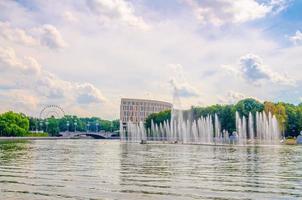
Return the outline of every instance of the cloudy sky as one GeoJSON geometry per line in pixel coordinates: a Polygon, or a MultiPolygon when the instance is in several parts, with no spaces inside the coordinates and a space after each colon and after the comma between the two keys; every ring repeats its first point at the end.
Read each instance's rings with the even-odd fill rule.
{"type": "Polygon", "coordinates": [[[219,103],[233,103],[245,97],[253,97],[260,100],[283,101],[294,103],[302,102],[302,0],[170,0],[51,0],[47,1],[33,0],[0,0],[0,112],[12,110],[36,116],[43,105],[56,104],[64,108],[66,113],[84,116],[97,116],[110,119],[118,118],[120,97],[148,98],[172,102],[172,92],[176,90],[184,106],[197,105],[207,105],[219,103]]]}

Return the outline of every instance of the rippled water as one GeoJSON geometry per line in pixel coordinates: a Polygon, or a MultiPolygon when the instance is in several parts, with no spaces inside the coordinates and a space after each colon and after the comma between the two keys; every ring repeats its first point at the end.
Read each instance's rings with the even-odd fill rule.
{"type": "Polygon", "coordinates": [[[217,147],[211,146],[150,144],[146,145],[134,144],[125,144],[118,141],[92,140],[45,140],[23,143],[0,143],[0,199],[10,200],[21,199],[163,199],[255,199],[297,199],[302,198],[302,146],[247,147],[217,147]]]}

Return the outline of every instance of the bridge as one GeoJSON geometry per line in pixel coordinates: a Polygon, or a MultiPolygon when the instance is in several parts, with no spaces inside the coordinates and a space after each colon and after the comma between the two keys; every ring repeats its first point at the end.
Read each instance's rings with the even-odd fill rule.
{"type": "Polygon", "coordinates": [[[84,136],[84,137],[86,136],[93,137],[95,139],[117,139],[117,137],[113,137],[114,133],[110,132],[71,132],[65,131],[67,132],[60,132],[60,134],[62,137],[69,138],[74,138],[84,136]]]}

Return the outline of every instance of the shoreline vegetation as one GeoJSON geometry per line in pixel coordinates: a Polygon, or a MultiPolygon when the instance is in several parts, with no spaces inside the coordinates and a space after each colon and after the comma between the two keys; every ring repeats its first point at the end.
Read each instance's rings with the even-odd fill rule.
{"type": "MultiPolygon", "coordinates": [[[[219,104],[205,107],[196,107],[192,106],[191,109],[185,110],[183,111],[184,117],[194,119],[204,116],[217,114],[221,123],[221,128],[231,133],[236,130],[235,117],[235,112],[238,111],[241,116],[245,116],[247,117],[250,112],[254,115],[258,112],[265,111],[267,114],[270,113],[276,116],[279,124],[279,128],[286,139],[285,143],[291,144],[295,144],[295,138],[299,135],[302,130],[302,103],[298,105],[295,105],[282,102],[275,103],[271,102],[266,102],[262,103],[252,98],[248,98],[240,101],[236,104],[220,105],[219,104]]],[[[15,113],[10,111],[0,115],[0,137],[18,137],[22,138],[26,137],[31,138],[53,138],[60,136],[59,133],[68,131],[73,132],[84,132],[88,131],[95,132],[101,131],[110,132],[118,132],[119,128],[119,120],[112,120],[114,121],[104,120],[96,117],[86,118],[80,118],[76,116],[72,116],[68,115],[58,119],[51,117],[47,119],[40,119],[28,116],[21,113],[15,113]]],[[[171,119],[171,110],[150,114],[145,122],[145,127],[150,129],[152,120],[157,125],[158,124],[171,119]]]]}
{"type": "MultiPolygon", "coordinates": [[[[251,98],[247,98],[242,100],[235,104],[223,105],[218,105],[220,104],[204,107],[195,107],[193,106],[189,109],[183,111],[183,118],[188,119],[195,120],[201,117],[212,116],[217,115],[221,124],[221,130],[225,130],[231,133],[236,130],[236,118],[235,116],[236,110],[242,118],[244,115],[247,119],[250,112],[255,118],[256,112],[265,112],[268,116],[268,113],[275,115],[279,125],[279,129],[283,135],[287,139],[294,139],[299,136],[299,135],[302,130],[302,102],[298,105],[291,104],[282,102],[275,103],[266,101],[262,103],[256,100],[251,98]]],[[[162,112],[152,114],[148,116],[145,123],[146,129],[150,129],[152,122],[158,125],[166,121],[170,121],[171,117],[171,111],[167,110],[162,112]]]]}
{"type": "Polygon", "coordinates": [[[37,136],[31,137],[25,136],[23,137],[0,137],[0,144],[1,146],[1,142],[8,142],[13,141],[11,142],[15,141],[19,142],[19,141],[36,140],[68,140],[72,139],[70,140],[85,139],[90,139],[92,138],[76,137],[70,137],[72,138],[66,137],[62,137],[58,136],[60,137],[54,136],[45,136],[39,137],[41,136],[37,136]]]}
{"type": "Polygon", "coordinates": [[[57,119],[53,117],[53,116],[47,119],[41,119],[28,116],[22,113],[17,113],[11,111],[0,114],[0,137],[18,137],[22,138],[25,137],[32,138],[36,137],[39,138],[52,137],[56,137],[60,136],[60,133],[68,131],[71,132],[97,132],[101,131],[106,132],[113,132],[119,129],[119,121],[117,120],[112,121],[106,120],[101,119],[96,117],[86,118],[79,118],[81,117],[67,115],[61,118],[57,119]]]}

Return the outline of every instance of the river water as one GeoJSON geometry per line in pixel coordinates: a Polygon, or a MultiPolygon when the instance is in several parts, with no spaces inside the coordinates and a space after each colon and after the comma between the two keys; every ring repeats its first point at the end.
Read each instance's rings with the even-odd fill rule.
{"type": "Polygon", "coordinates": [[[173,200],[202,199],[302,199],[302,146],[244,147],[224,147],[189,145],[171,144],[150,144],[146,145],[121,143],[117,141],[97,140],[39,140],[27,142],[0,142],[0,199],[7,200],[32,199],[131,199],[169,199],[173,200]]]}

